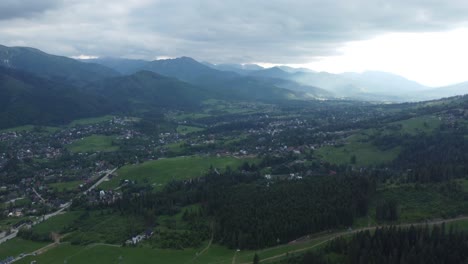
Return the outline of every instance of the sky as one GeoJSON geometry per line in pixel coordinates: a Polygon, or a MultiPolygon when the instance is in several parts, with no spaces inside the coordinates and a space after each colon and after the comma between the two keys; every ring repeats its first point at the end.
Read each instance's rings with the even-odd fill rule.
{"type": "Polygon", "coordinates": [[[395,73],[429,86],[441,86],[468,80],[468,74],[463,70],[468,68],[468,1],[462,0],[273,0],[121,0],[106,1],[85,0],[0,0],[0,44],[8,46],[28,46],[37,48],[49,53],[73,57],[120,57],[146,59],[166,58],[189,56],[201,61],[216,63],[261,63],[266,66],[282,64],[310,68],[317,71],[339,72],[377,70],[395,73]]]}

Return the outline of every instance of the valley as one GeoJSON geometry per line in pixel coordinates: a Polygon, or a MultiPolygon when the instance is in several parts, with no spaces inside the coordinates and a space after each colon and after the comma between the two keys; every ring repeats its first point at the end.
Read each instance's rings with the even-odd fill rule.
{"type": "MultiPolygon", "coordinates": [[[[317,73],[284,71],[280,68],[226,71],[215,65],[205,65],[187,57],[149,62],[127,60],[116,68],[50,56],[43,57],[44,65],[67,62],[63,67],[53,67],[48,71],[19,63],[13,68],[0,68],[0,117],[0,262],[11,263],[176,263],[251,263],[256,255],[261,263],[298,263],[307,257],[337,259],[349,257],[342,248],[352,251],[346,241],[365,239],[384,227],[405,229],[426,228],[436,230],[445,223],[463,233],[466,228],[468,185],[467,170],[468,96],[461,95],[428,101],[389,102],[388,98],[365,100],[349,96],[337,97],[313,83],[299,83],[317,73]],[[67,78],[70,71],[80,72],[67,78]]],[[[361,83],[375,83],[375,73],[346,77],[361,83]]],[[[28,49],[22,56],[27,56],[38,51],[28,49]]],[[[416,90],[425,89],[413,83],[416,90]]]]}

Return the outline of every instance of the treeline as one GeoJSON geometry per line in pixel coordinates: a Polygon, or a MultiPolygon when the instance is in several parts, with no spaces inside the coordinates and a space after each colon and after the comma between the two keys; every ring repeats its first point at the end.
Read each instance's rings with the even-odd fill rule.
{"type": "MultiPolygon", "coordinates": [[[[116,210],[125,215],[142,215],[148,224],[153,223],[160,215],[173,215],[179,212],[181,208],[188,205],[201,204],[201,215],[213,222],[214,240],[231,248],[261,248],[291,241],[301,236],[320,231],[334,228],[351,226],[356,218],[367,214],[370,199],[375,189],[375,184],[366,177],[356,176],[321,176],[307,177],[302,180],[285,180],[267,181],[258,171],[258,167],[244,164],[240,170],[227,169],[222,175],[211,169],[205,177],[190,180],[170,182],[161,192],[152,192],[124,189],[124,197],[113,205],[116,210]]],[[[75,201],[75,205],[79,205],[80,201],[75,201]]]]}
{"type": "Polygon", "coordinates": [[[220,194],[214,199],[209,200],[207,204],[208,211],[213,215],[216,221],[215,232],[215,239],[219,242],[232,248],[246,248],[250,249],[267,247],[291,241],[304,235],[341,226],[351,226],[356,217],[363,216],[367,213],[369,201],[372,191],[372,186],[366,178],[358,177],[351,177],[328,176],[324,177],[313,177],[298,181],[283,181],[267,185],[253,184],[236,186],[220,194]]]}
{"type": "Polygon", "coordinates": [[[385,227],[376,229],[375,232],[365,231],[355,234],[349,239],[341,237],[334,240],[322,251],[318,252],[311,252],[299,257],[291,258],[283,263],[296,264],[325,263],[330,264],[334,263],[355,264],[369,263],[388,264],[410,264],[466,263],[468,260],[468,234],[463,232],[456,232],[452,229],[447,230],[444,224],[431,227],[416,227],[412,226],[409,228],[385,227]]]}
{"type": "Polygon", "coordinates": [[[437,182],[449,180],[455,178],[459,178],[468,175],[468,167],[465,165],[468,164],[468,139],[464,136],[467,129],[457,131],[450,129],[450,131],[442,130],[431,135],[425,135],[425,134],[403,138],[399,143],[405,147],[393,163],[394,168],[408,171],[407,181],[412,182],[437,182]]]}

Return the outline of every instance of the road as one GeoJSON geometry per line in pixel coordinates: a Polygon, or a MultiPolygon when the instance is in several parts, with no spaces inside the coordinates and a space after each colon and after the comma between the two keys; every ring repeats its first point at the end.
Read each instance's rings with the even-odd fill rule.
{"type": "Polygon", "coordinates": [[[83,193],[86,194],[98,186],[103,182],[109,179],[109,175],[110,175],[116,171],[117,169],[118,168],[114,168],[114,169],[110,171],[104,176],[100,179],[94,184],[83,193]]]}
{"type": "Polygon", "coordinates": [[[8,235],[3,237],[3,238],[0,239],[0,244],[1,244],[7,241],[8,240],[12,239],[12,238],[16,237],[16,236],[18,232],[18,230],[16,229],[12,229],[12,230],[11,234],[8,235]]]}
{"type": "Polygon", "coordinates": [[[37,192],[35,188],[33,188],[33,192],[39,197],[37,198],[40,198],[42,202],[45,202],[45,199],[37,192]]]}
{"type": "MultiPolygon", "coordinates": [[[[42,216],[40,221],[36,221],[31,224],[35,225],[39,223],[57,215],[60,214],[71,206],[72,202],[70,201],[61,206],[61,208],[54,212],[42,216]]],[[[114,168],[114,169],[110,171],[104,176],[84,192],[85,194],[95,188],[109,177],[110,174],[114,173],[117,169],[118,168],[114,168]]],[[[13,229],[11,234],[7,236],[0,238],[0,244],[1,244],[7,241],[16,237],[19,229],[23,226],[23,225],[15,229],[13,229]]],[[[33,188],[34,193],[43,201],[45,201],[37,191],[33,188]]]]}

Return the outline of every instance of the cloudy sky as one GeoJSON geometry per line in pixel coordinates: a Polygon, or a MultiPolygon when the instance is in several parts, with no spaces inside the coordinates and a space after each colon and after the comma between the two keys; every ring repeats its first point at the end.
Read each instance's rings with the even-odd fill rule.
{"type": "Polygon", "coordinates": [[[99,1],[91,0],[0,0],[0,44],[11,46],[32,46],[50,53],[68,56],[106,56],[151,59],[166,57],[190,56],[199,60],[217,63],[265,63],[265,65],[286,64],[309,67],[315,70],[333,72],[379,70],[396,73],[431,86],[444,85],[468,80],[468,15],[468,0],[293,0],[127,0],[99,1]]]}

